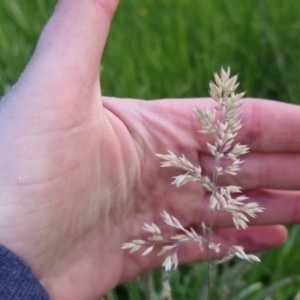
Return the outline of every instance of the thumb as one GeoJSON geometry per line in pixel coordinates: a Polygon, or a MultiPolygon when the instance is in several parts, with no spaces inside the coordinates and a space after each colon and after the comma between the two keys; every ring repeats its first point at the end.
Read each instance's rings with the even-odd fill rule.
{"type": "Polygon", "coordinates": [[[106,41],[112,19],[117,6],[118,0],[60,0],[52,17],[48,23],[39,41],[35,55],[41,58],[55,56],[58,65],[61,69],[63,63],[67,65],[73,65],[80,67],[80,71],[98,73],[99,64],[106,41]]]}
{"type": "MultiPolygon", "coordinates": [[[[43,98],[46,102],[61,101],[59,95],[68,93],[68,98],[75,102],[78,99],[90,99],[90,95],[82,94],[85,89],[88,93],[93,93],[91,87],[98,88],[100,60],[104,49],[112,19],[119,0],[60,0],[53,15],[44,29],[40,38],[34,54],[26,69],[23,73],[17,85],[26,85],[25,91],[33,87],[35,94],[48,94],[50,99],[43,98]],[[49,95],[49,89],[56,92],[54,95],[49,95]]],[[[60,105],[64,103],[59,102],[60,105]]]]}

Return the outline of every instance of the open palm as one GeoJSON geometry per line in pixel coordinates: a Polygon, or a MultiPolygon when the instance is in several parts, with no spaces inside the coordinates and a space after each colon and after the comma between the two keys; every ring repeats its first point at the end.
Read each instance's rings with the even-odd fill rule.
{"type": "MultiPolygon", "coordinates": [[[[178,170],[159,168],[159,161],[155,153],[165,153],[169,149],[178,154],[183,153],[192,161],[210,172],[211,159],[206,150],[206,140],[197,133],[199,126],[192,116],[192,109],[196,106],[208,106],[210,99],[161,100],[150,102],[138,100],[109,98],[101,96],[98,72],[101,56],[117,1],[108,0],[86,1],[61,0],[41,37],[34,56],[17,83],[0,104],[0,242],[26,260],[45,287],[52,299],[93,299],[104,294],[117,285],[159,265],[162,261],[154,253],[146,257],[131,255],[121,249],[121,244],[143,236],[142,224],[153,222],[163,225],[159,215],[164,209],[173,214],[187,227],[207,220],[206,194],[201,186],[193,183],[179,189],[170,186],[171,177],[178,174],[178,170]]],[[[245,105],[243,117],[244,128],[238,139],[251,146],[254,152],[248,156],[240,176],[234,180],[246,190],[249,195],[266,208],[266,213],[254,220],[248,231],[237,231],[231,227],[232,223],[227,215],[219,215],[216,219],[216,239],[229,243],[242,244],[248,251],[259,251],[277,246],[285,240],[286,232],[282,226],[257,226],[300,221],[298,192],[280,191],[276,189],[296,189],[300,186],[295,179],[297,175],[294,166],[299,160],[300,141],[295,141],[291,128],[297,128],[300,124],[296,107],[267,101],[249,100],[245,105]],[[277,171],[284,167],[285,178],[277,171]],[[273,116],[274,109],[282,113],[273,116]],[[267,121],[272,114],[273,124],[267,121]],[[290,204],[283,207],[283,200],[290,204]]],[[[190,244],[180,248],[179,258],[181,262],[206,259],[196,246],[190,244]]]]}

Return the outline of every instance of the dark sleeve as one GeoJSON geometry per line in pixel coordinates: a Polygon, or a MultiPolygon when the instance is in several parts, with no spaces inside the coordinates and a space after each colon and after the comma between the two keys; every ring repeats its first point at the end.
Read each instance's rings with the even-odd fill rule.
{"type": "Polygon", "coordinates": [[[4,247],[0,245],[0,300],[48,300],[50,299],[46,292],[27,264],[23,260],[13,253],[4,247]]]}

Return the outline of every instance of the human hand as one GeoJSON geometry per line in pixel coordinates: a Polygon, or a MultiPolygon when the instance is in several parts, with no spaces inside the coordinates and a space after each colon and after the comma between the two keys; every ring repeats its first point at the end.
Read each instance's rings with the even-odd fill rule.
{"type": "MultiPolygon", "coordinates": [[[[117,5],[117,0],[61,0],[52,18],[44,30],[33,58],[17,83],[0,104],[0,242],[20,256],[29,264],[44,286],[52,299],[93,299],[104,294],[118,284],[160,265],[162,260],[153,253],[145,258],[121,250],[121,244],[144,235],[142,228],[143,224],[154,222],[162,225],[159,214],[163,209],[176,216],[186,227],[207,220],[205,200],[207,196],[201,186],[190,184],[179,189],[170,186],[171,177],[178,174],[177,170],[160,168],[156,153],[165,153],[169,149],[178,154],[184,153],[193,163],[199,163],[208,173],[212,162],[206,150],[206,139],[197,133],[198,125],[191,113],[196,105],[209,105],[210,99],[162,100],[150,102],[137,100],[109,98],[101,96],[99,81],[99,65],[112,17],[117,5]]],[[[267,101],[248,100],[243,109],[243,128],[239,137],[242,142],[250,145],[253,152],[246,157],[242,170],[234,180],[248,192],[252,199],[266,208],[266,212],[258,216],[251,224],[261,227],[250,227],[245,231],[235,230],[229,217],[223,214],[216,217],[216,239],[231,244],[242,244],[248,252],[260,251],[275,247],[284,242],[287,233],[282,226],[260,226],[300,221],[298,192],[278,191],[299,188],[297,163],[300,159],[300,140],[295,137],[300,124],[299,109],[294,106],[267,101]]],[[[206,258],[194,244],[188,244],[178,250],[181,263],[206,258]]],[[[171,233],[169,228],[165,227],[166,233],[171,233]]]]}

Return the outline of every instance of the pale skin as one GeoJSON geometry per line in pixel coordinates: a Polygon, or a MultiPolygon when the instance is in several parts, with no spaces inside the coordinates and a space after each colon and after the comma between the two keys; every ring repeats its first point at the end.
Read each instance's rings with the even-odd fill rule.
{"type": "MultiPolygon", "coordinates": [[[[142,258],[138,252],[132,255],[121,249],[122,244],[136,238],[144,238],[143,224],[154,222],[162,227],[168,234],[172,233],[168,227],[164,227],[159,214],[163,209],[177,217],[187,227],[207,221],[207,195],[201,186],[193,183],[178,189],[170,185],[171,177],[180,174],[177,169],[161,169],[156,153],[166,153],[168,149],[179,155],[183,153],[196,164],[200,164],[209,173],[212,166],[212,158],[207,154],[206,145],[207,139],[198,133],[199,125],[192,116],[194,106],[205,106],[212,102],[208,99],[177,99],[148,102],[141,100],[118,99],[101,96],[99,66],[112,18],[117,5],[117,0],[61,0],[41,37],[35,53],[17,84],[5,97],[0,104],[0,242],[20,256],[28,263],[52,299],[91,300],[105,294],[114,287],[160,265],[163,260],[154,253],[142,258]]],[[[246,156],[243,168],[238,177],[224,179],[242,186],[251,199],[267,209],[252,222],[248,230],[235,230],[229,217],[221,214],[215,217],[216,232],[214,240],[229,244],[243,245],[247,251],[256,252],[279,246],[286,240],[286,230],[280,224],[300,222],[300,149],[300,109],[295,106],[270,101],[247,99],[243,109],[242,117],[244,126],[237,139],[251,147],[252,153],[246,156]]],[[[180,248],[178,254],[181,263],[206,259],[195,244],[189,244],[180,248]]]]}

